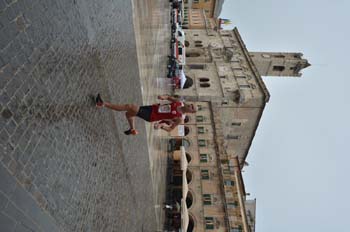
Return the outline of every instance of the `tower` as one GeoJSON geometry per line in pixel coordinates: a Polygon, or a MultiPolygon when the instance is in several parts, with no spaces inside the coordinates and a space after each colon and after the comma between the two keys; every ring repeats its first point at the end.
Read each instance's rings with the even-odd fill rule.
{"type": "Polygon", "coordinates": [[[249,52],[250,55],[258,71],[261,76],[285,76],[300,77],[302,74],[299,72],[310,65],[307,60],[302,58],[303,54],[301,53],[285,53],[263,52],[249,52]]]}

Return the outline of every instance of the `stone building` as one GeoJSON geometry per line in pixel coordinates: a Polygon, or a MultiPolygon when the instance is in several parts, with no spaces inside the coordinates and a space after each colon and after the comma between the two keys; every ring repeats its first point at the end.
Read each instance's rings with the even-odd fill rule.
{"type": "Polygon", "coordinates": [[[184,0],[184,16],[183,29],[203,29],[213,27],[214,23],[211,21],[216,21],[221,11],[224,1],[225,0],[184,0]]]}
{"type": "Polygon", "coordinates": [[[184,90],[174,90],[176,94],[195,104],[198,110],[195,115],[191,115],[187,124],[188,133],[184,138],[182,143],[185,147],[188,164],[186,175],[189,190],[186,199],[190,221],[189,231],[222,231],[237,232],[242,231],[247,232],[255,231],[255,201],[247,200],[241,171],[246,164],[246,158],[266,104],[269,100],[270,95],[262,79],[261,75],[286,76],[300,76],[300,70],[310,65],[303,57],[301,53],[287,53],[249,52],[246,47],[237,29],[230,31],[218,31],[207,28],[186,30],[186,62],[185,73],[195,81],[192,87],[184,90]]]}

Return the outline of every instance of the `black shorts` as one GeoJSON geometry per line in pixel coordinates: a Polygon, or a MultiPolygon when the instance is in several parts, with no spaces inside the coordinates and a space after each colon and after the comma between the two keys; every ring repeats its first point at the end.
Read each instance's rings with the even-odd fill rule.
{"type": "Polygon", "coordinates": [[[139,110],[136,116],[137,116],[145,120],[146,121],[150,122],[152,110],[152,106],[140,106],[139,110]]]}

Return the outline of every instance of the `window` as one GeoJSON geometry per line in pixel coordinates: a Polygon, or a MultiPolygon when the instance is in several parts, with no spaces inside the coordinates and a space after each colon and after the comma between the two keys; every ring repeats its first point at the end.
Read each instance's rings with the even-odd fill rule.
{"type": "Polygon", "coordinates": [[[238,228],[234,228],[230,229],[230,232],[242,232],[243,231],[241,226],[236,227],[238,228]]]}
{"type": "Polygon", "coordinates": [[[233,126],[241,126],[241,122],[234,122],[230,124],[233,126]]]}
{"type": "Polygon", "coordinates": [[[273,71],[280,71],[280,72],[284,71],[285,67],[283,66],[273,66],[273,71]]]}
{"type": "Polygon", "coordinates": [[[285,56],[283,55],[274,55],[275,58],[285,58],[285,56]]]}
{"type": "Polygon", "coordinates": [[[227,135],[226,138],[228,139],[232,139],[236,140],[240,138],[240,136],[238,135],[227,135]]]}
{"type": "Polygon", "coordinates": [[[229,168],[223,168],[223,170],[222,168],[223,174],[228,175],[231,173],[229,168]]]}
{"type": "Polygon", "coordinates": [[[208,155],[206,154],[200,154],[200,162],[203,163],[207,163],[208,161],[208,155]]]}
{"type": "Polygon", "coordinates": [[[197,111],[198,111],[202,110],[202,106],[201,105],[197,105],[197,111]]]}
{"type": "Polygon", "coordinates": [[[236,208],[238,206],[238,202],[236,201],[234,202],[228,202],[227,205],[228,208],[236,208]]]}
{"type": "Polygon", "coordinates": [[[200,134],[204,134],[205,133],[204,128],[205,127],[197,127],[199,135],[200,134]]]}
{"type": "MultiPolygon", "coordinates": [[[[199,53],[193,52],[189,52],[191,53],[186,53],[186,57],[198,57],[201,55],[199,53]]],[[[202,69],[205,67],[202,65],[198,65],[200,66],[196,65],[190,65],[189,64],[190,68],[195,69],[202,69]],[[197,66],[202,68],[193,68],[191,67],[196,67],[197,66]]]]}
{"type": "Polygon", "coordinates": [[[201,170],[201,179],[206,180],[210,179],[209,178],[209,171],[207,170],[201,170]]]}
{"type": "Polygon", "coordinates": [[[200,80],[198,81],[203,82],[209,82],[209,78],[202,77],[198,79],[200,80]]]}
{"type": "MultiPolygon", "coordinates": [[[[192,64],[188,65],[190,69],[203,69],[206,67],[202,64],[192,64]]],[[[187,54],[186,55],[187,57],[187,54]]]]}
{"type": "Polygon", "coordinates": [[[206,145],[206,141],[202,139],[199,139],[198,141],[198,145],[201,147],[205,147],[206,145]]]}
{"type": "Polygon", "coordinates": [[[196,116],[196,121],[199,122],[203,122],[204,121],[204,117],[200,115],[196,116]]]}
{"type": "Polygon", "coordinates": [[[225,180],[224,183],[226,186],[234,186],[234,181],[230,180],[225,180]]]}
{"type": "Polygon", "coordinates": [[[239,75],[237,75],[236,78],[239,79],[246,79],[246,76],[245,76],[241,74],[239,75]]]}
{"type": "Polygon", "coordinates": [[[199,0],[193,0],[193,3],[199,3],[199,0]]]}
{"type": "Polygon", "coordinates": [[[211,195],[212,194],[203,194],[203,201],[204,205],[211,205],[212,204],[211,195]]]}
{"type": "Polygon", "coordinates": [[[240,88],[245,89],[249,89],[250,87],[250,85],[248,84],[243,84],[239,85],[240,88]]]}
{"type": "Polygon", "coordinates": [[[205,88],[211,87],[210,86],[210,84],[208,83],[202,83],[201,82],[200,87],[205,88]]]}
{"type": "Polygon", "coordinates": [[[205,217],[205,223],[206,229],[214,229],[214,218],[212,217],[205,217]]]}

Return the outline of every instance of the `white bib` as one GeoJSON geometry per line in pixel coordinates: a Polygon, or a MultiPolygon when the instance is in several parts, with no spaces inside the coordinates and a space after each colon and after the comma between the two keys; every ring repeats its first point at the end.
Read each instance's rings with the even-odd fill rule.
{"type": "Polygon", "coordinates": [[[171,105],[169,104],[165,104],[163,105],[159,105],[158,112],[161,113],[170,113],[171,111],[171,105]]]}

